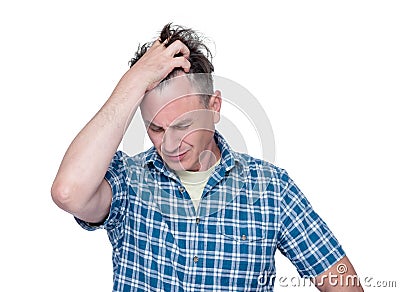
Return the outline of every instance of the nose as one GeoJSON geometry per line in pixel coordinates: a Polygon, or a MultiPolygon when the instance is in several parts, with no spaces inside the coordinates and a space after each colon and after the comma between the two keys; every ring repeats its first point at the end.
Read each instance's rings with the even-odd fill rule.
{"type": "Polygon", "coordinates": [[[174,130],[174,129],[169,127],[164,133],[162,142],[161,149],[164,154],[171,155],[177,155],[178,153],[179,147],[182,141],[182,139],[181,135],[179,135],[178,131],[174,130]]]}

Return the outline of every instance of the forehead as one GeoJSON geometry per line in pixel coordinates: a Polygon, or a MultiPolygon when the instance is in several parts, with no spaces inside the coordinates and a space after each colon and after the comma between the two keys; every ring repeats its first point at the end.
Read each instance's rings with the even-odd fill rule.
{"type": "Polygon", "coordinates": [[[184,75],[181,75],[165,81],[157,87],[146,94],[140,106],[143,119],[150,122],[156,119],[161,119],[163,123],[166,119],[173,120],[178,118],[186,113],[194,110],[203,108],[202,104],[196,90],[192,85],[191,81],[184,75]]]}

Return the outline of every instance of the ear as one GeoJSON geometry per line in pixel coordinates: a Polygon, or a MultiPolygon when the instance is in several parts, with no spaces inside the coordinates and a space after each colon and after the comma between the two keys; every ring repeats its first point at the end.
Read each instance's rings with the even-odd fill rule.
{"type": "Polygon", "coordinates": [[[218,90],[216,90],[209,100],[209,104],[208,108],[214,112],[214,122],[215,124],[219,122],[220,120],[220,112],[222,100],[221,96],[221,92],[218,90]]]}

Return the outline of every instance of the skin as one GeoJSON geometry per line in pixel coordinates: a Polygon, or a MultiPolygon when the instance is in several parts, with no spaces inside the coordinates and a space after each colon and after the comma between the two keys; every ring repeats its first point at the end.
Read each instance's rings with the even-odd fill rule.
{"type": "MultiPolygon", "coordinates": [[[[85,221],[94,223],[103,221],[107,216],[111,207],[112,192],[110,186],[104,178],[110,162],[118,147],[128,126],[140,105],[144,122],[148,127],[147,131],[152,142],[163,159],[174,170],[202,171],[212,166],[221,155],[213,138],[214,124],[218,122],[221,103],[220,91],[215,92],[206,108],[200,101],[200,97],[196,95],[186,77],[178,78],[161,90],[155,87],[175,68],[182,68],[181,77],[190,70],[190,64],[187,59],[190,52],[182,42],[176,41],[167,48],[157,40],[143,57],[123,75],[111,95],[102,107],[77,135],[68,148],[61,163],[51,189],[51,194],[54,201],[60,208],[85,221]],[[174,57],[179,53],[183,53],[181,57],[174,57]]],[[[335,265],[327,271],[316,277],[316,286],[321,291],[363,291],[362,286],[330,285],[329,275],[339,275],[336,267],[343,263],[349,268],[343,276],[356,274],[348,258],[344,257],[335,265]]]]}
{"type": "Polygon", "coordinates": [[[221,106],[221,99],[220,92],[216,91],[211,97],[207,107],[205,107],[199,96],[194,93],[196,92],[188,78],[187,79],[183,73],[178,76],[168,81],[168,85],[161,90],[155,89],[147,94],[141,105],[141,112],[150,139],[160,155],[170,168],[174,170],[204,171],[214,164],[220,157],[220,151],[213,137],[215,129],[214,124],[219,121],[219,114],[221,106]]]}
{"type": "Polygon", "coordinates": [[[357,280],[357,275],[355,270],[348,257],[345,256],[329,269],[316,277],[314,283],[317,288],[321,291],[326,292],[362,292],[364,291],[361,285],[357,280]],[[340,273],[342,267],[346,266],[346,272],[340,273]]]}

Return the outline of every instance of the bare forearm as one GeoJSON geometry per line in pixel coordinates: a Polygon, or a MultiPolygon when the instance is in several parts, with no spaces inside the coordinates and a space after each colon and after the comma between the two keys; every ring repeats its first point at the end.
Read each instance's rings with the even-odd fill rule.
{"type": "Polygon", "coordinates": [[[73,201],[79,205],[83,205],[88,202],[101,184],[110,162],[122,139],[125,131],[135,113],[137,108],[144,93],[145,88],[141,87],[128,86],[125,81],[124,76],[119,83],[111,96],[103,106],[78,134],[70,145],[62,161],[52,188],[52,193],[55,193],[58,198],[65,201],[73,201]]]}
{"type": "Polygon", "coordinates": [[[347,256],[345,256],[327,271],[320,275],[316,277],[315,282],[318,289],[323,292],[362,292],[364,291],[359,281],[355,270],[353,266],[347,256]]]}

